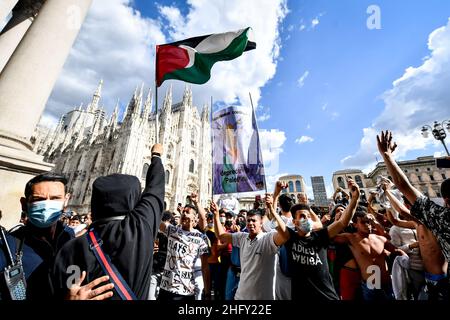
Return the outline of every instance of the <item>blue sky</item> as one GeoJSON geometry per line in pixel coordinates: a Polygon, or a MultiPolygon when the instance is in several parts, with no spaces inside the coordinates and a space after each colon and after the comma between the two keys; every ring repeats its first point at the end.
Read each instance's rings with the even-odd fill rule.
{"type": "MultiPolygon", "coordinates": [[[[44,119],[54,122],[58,115],[83,101],[88,102],[100,78],[105,79],[103,99],[107,111],[111,112],[117,99],[125,106],[136,86],[144,81],[146,88],[153,88],[154,45],[198,35],[252,27],[258,48],[231,62],[219,63],[214,66],[211,79],[205,86],[192,85],[195,104],[200,107],[209,101],[210,96],[227,104],[246,103],[249,90],[256,101],[260,127],[270,149],[265,152],[266,161],[279,161],[276,170],[271,170],[269,179],[272,184],[279,175],[290,173],[302,174],[309,186],[311,175],[324,175],[329,193],[332,173],[343,168],[357,168],[368,170],[375,165],[376,147],[374,135],[382,129],[392,129],[399,142],[399,160],[442,153],[442,146],[432,139],[426,140],[420,136],[420,126],[438,120],[450,119],[450,93],[445,84],[450,80],[450,1],[435,0],[423,1],[304,0],[300,1],[271,0],[225,1],[197,0],[179,1],[111,0],[107,1],[95,1],[48,103],[44,119]],[[379,6],[381,29],[369,30],[366,23],[371,14],[366,12],[370,5],[379,6]]],[[[178,81],[166,81],[160,89],[160,100],[169,86],[173,84],[175,100],[181,98],[184,84],[178,81]]]]}

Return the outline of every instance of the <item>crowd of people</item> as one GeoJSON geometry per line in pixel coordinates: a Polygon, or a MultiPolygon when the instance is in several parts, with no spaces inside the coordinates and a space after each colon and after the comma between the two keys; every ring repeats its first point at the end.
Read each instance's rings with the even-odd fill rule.
{"type": "Polygon", "coordinates": [[[80,215],[67,211],[69,200],[64,176],[46,172],[31,179],[25,187],[24,197],[20,199],[23,211],[20,225],[7,232],[2,231],[0,258],[0,266],[5,276],[0,277],[0,299],[135,300],[185,301],[202,300],[351,300],[362,301],[385,300],[448,300],[450,287],[448,264],[450,249],[450,179],[444,180],[440,191],[446,206],[436,204],[412,186],[393,158],[396,147],[390,132],[386,131],[377,136],[377,146],[392,179],[381,178],[380,183],[387,205],[380,207],[373,192],[366,198],[352,178],[347,181],[349,193],[338,188],[333,196],[334,201],[327,212],[309,205],[305,193],[295,199],[285,191],[287,184],[277,181],[273,193],[255,197],[253,210],[238,210],[227,201],[209,201],[210,205],[204,209],[200,204],[199,194],[192,193],[187,204],[179,204],[175,212],[164,211],[164,169],[161,160],[162,146],[157,144],[152,147],[152,158],[143,192],[137,177],[119,174],[97,178],[93,183],[90,215],[80,215]]]}

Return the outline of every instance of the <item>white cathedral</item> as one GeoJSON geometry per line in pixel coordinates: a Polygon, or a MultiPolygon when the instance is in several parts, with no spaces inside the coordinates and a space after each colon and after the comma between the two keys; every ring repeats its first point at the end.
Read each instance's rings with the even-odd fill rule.
{"type": "Polygon", "coordinates": [[[135,91],[124,113],[121,122],[118,118],[118,104],[107,122],[104,108],[99,106],[103,80],[99,85],[90,104],[85,109],[79,106],[61,117],[55,130],[49,130],[45,133],[37,129],[35,135],[35,151],[43,155],[45,160],[56,165],[52,171],[66,175],[68,179],[68,189],[71,194],[70,207],[79,213],[86,213],[90,211],[91,190],[93,181],[100,176],[118,173],[134,175],[140,178],[142,189],[145,185],[145,179],[151,157],[151,148],[155,141],[155,129],[158,122],[159,128],[159,142],[163,144],[164,154],[162,158],[165,169],[165,203],[167,210],[175,211],[178,203],[185,203],[189,195],[195,191],[199,192],[201,205],[205,207],[211,197],[211,165],[212,159],[210,135],[209,106],[205,105],[200,115],[197,107],[193,105],[192,92],[187,86],[180,103],[172,104],[172,87],[166,93],[162,107],[159,111],[157,121],[152,108],[152,94],[150,89],[144,101],[143,94],[143,86],[135,91]]]}

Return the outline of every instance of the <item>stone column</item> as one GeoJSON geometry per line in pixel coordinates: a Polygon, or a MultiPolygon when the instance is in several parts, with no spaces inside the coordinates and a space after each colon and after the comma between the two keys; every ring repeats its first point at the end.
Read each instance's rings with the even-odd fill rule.
{"type": "Polygon", "coordinates": [[[6,64],[16,48],[32,23],[38,12],[45,0],[20,0],[14,8],[12,12],[13,15],[7,24],[0,33],[0,48],[3,48],[0,52],[0,74],[6,64]]]}
{"type": "Polygon", "coordinates": [[[30,139],[38,122],[50,94],[91,4],[93,0],[47,0],[39,12],[39,14],[28,30],[0,75],[0,180],[2,184],[0,191],[0,209],[3,213],[2,225],[10,226],[18,222],[20,211],[19,196],[23,194],[24,187],[27,180],[38,173],[51,170],[53,165],[43,162],[43,157],[38,156],[31,151],[30,139]]]}
{"type": "Polygon", "coordinates": [[[0,3],[0,22],[3,22],[6,18],[11,12],[14,7],[18,1],[19,0],[1,0],[0,3]]]}

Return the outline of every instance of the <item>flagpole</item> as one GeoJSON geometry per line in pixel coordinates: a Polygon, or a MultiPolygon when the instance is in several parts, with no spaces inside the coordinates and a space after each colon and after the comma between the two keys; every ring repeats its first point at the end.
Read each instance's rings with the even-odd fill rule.
{"type": "Polygon", "coordinates": [[[214,159],[213,154],[213,140],[212,121],[212,116],[213,102],[213,98],[211,95],[210,110],[210,133],[211,151],[211,199],[212,203],[214,200],[213,196],[214,184],[213,186],[214,180],[213,163],[214,159]]]}
{"type": "Polygon", "coordinates": [[[158,143],[159,141],[159,130],[158,125],[159,127],[158,120],[158,93],[157,74],[157,57],[158,45],[156,45],[155,48],[155,143],[158,143]]]}
{"type": "MultiPolygon", "coordinates": [[[[252,110],[252,116],[254,117],[255,121],[256,128],[258,136],[258,143],[260,143],[259,138],[259,132],[258,125],[254,108],[252,100],[252,97],[250,91],[249,94],[252,110]]],[[[265,191],[266,195],[268,193],[267,191],[266,174],[264,171],[264,179],[265,191]]],[[[264,164],[262,156],[262,150],[261,152],[261,161],[263,162],[263,166],[264,164]]]]}

